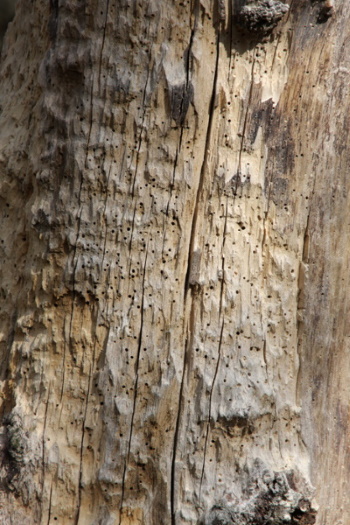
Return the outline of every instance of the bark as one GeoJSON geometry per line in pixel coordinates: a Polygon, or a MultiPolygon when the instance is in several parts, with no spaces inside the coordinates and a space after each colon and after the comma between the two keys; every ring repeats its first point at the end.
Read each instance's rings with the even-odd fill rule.
{"type": "Polygon", "coordinates": [[[346,48],[350,24],[349,2],[299,0],[287,6],[279,1],[167,0],[33,1],[30,10],[25,0],[18,0],[16,17],[5,40],[1,65],[0,103],[1,235],[1,351],[0,514],[2,523],[101,525],[197,524],[208,525],[346,524],[350,520],[349,402],[348,255],[349,231],[349,59],[346,48]]]}

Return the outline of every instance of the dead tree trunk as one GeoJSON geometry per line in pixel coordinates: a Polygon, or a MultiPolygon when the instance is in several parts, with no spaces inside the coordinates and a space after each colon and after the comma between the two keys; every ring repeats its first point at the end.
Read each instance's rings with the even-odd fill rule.
{"type": "Polygon", "coordinates": [[[104,0],[31,1],[18,0],[16,17],[5,39],[1,65],[0,104],[1,269],[0,292],[1,359],[0,508],[1,523],[80,525],[204,525],[295,524],[342,525],[350,522],[349,393],[349,292],[348,271],[350,192],[348,135],[350,114],[348,37],[350,29],[350,2],[309,1],[221,0],[104,0]]]}

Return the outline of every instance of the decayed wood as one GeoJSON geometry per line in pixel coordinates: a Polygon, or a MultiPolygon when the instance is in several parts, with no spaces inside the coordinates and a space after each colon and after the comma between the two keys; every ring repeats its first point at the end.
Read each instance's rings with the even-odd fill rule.
{"type": "Polygon", "coordinates": [[[1,428],[0,515],[3,523],[118,524],[237,524],[262,523],[345,524],[349,521],[348,338],[349,150],[347,140],[349,124],[348,61],[349,4],[303,0],[284,7],[278,0],[252,2],[147,0],[32,2],[31,10],[19,0],[16,17],[5,42],[1,66],[1,242],[1,428]]]}

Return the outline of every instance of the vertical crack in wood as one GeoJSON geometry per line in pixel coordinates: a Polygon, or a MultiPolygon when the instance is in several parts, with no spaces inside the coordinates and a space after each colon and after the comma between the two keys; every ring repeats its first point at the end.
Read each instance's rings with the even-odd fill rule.
{"type": "MultiPolygon", "coordinates": [[[[212,93],[209,105],[209,119],[205,143],[204,156],[199,179],[192,221],[189,245],[189,250],[186,274],[185,283],[185,299],[188,291],[191,272],[191,266],[195,236],[196,235],[197,217],[200,197],[201,197],[206,169],[213,120],[215,100],[217,85],[219,57],[219,37],[217,37],[216,50],[215,70],[214,72],[212,93]]],[[[189,317],[189,324],[187,330],[187,337],[185,343],[182,377],[179,393],[178,409],[174,434],[171,474],[170,504],[171,508],[171,524],[176,525],[175,491],[176,483],[176,458],[179,440],[180,424],[182,411],[184,382],[186,370],[186,365],[189,353],[192,346],[193,331],[194,325],[194,299],[192,296],[189,317]]]]}
{"type": "Polygon", "coordinates": [[[138,345],[135,366],[135,376],[134,387],[133,404],[128,441],[127,452],[124,464],[122,480],[122,486],[120,508],[119,525],[122,524],[124,500],[125,494],[125,484],[128,465],[130,458],[131,448],[136,407],[138,391],[140,361],[142,343],[142,339],[144,324],[144,309],[145,287],[145,282],[148,253],[148,246],[145,255],[145,259],[143,268],[142,291],[140,314],[140,327],[138,339],[138,345]]]}
{"type": "Polygon", "coordinates": [[[266,338],[265,336],[263,343],[263,358],[265,366],[266,373],[266,377],[268,380],[268,370],[267,353],[267,349],[266,338]]]}
{"type": "MultiPolygon", "coordinates": [[[[80,451],[79,476],[78,477],[78,491],[77,512],[75,521],[75,525],[78,525],[79,521],[80,514],[81,508],[82,492],[83,460],[84,443],[86,424],[87,414],[89,402],[93,372],[93,361],[90,365],[88,381],[87,386],[87,391],[85,400],[84,417],[83,417],[81,434],[80,451]]],[[[105,341],[105,345],[107,345],[109,334],[109,330],[108,330],[105,341]]]]}
{"type": "MultiPolygon", "coordinates": [[[[89,129],[87,135],[86,145],[85,162],[85,169],[88,169],[88,157],[89,153],[91,136],[93,123],[94,103],[93,105],[94,98],[93,94],[94,80],[93,69],[91,72],[91,86],[90,90],[89,121],[89,129]]],[[[83,183],[84,179],[83,176],[83,172],[81,172],[81,180],[79,192],[78,202],[81,203],[81,196],[83,183]]]]}
{"type": "MultiPolygon", "coordinates": [[[[59,421],[60,421],[62,413],[63,407],[63,402],[62,404],[63,399],[65,383],[66,366],[66,359],[67,347],[68,343],[66,337],[64,337],[63,342],[63,346],[62,367],[62,377],[61,381],[60,398],[60,410],[59,421]]],[[[65,330],[66,321],[66,318],[65,318],[63,326],[65,330]]]]}
{"type": "Polygon", "coordinates": [[[219,312],[219,318],[221,318],[222,309],[223,305],[224,290],[225,284],[225,259],[223,255],[222,256],[222,269],[221,267],[222,274],[220,286],[220,293],[219,312]]]}
{"type": "Polygon", "coordinates": [[[196,195],[196,199],[193,213],[189,245],[188,257],[185,284],[185,297],[189,289],[189,283],[191,271],[191,265],[197,228],[197,224],[199,207],[199,203],[202,196],[204,184],[204,180],[207,167],[207,163],[210,146],[211,133],[213,124],[215,100],[217,89],[218,70],[220,51],[220,39],[218,35],[216,45],[216,58],[212,92],[209,107],[209,118],[205,143],[203,160],[200,173],[198,186],[196,195]]]}
{"type": "Polygon", "coordinates": [[[244,118],[242,133],[240,147],[238,155],[238,166],[237,171],[238,177],[236,177],[236,185],[235,192],[237,192],[238,186],[242,171],[241,167],[242,161],[242,154],[244,150],[244,144],[247,125],[248,119],[251,103],[254,85],[254,74],[255,58],[256,60],[255,54],[256,50],[254,49],[253,53],[253,57],[251,69],[251,77],[249,93],[246,110],[244,118]]]}
{"type": "Polygon", "coordinates": [[[142,114],[138,144],[136,155],[135,168],[135,175],[133,179],[131,194],[133,199],[135,198],[135,187],[137,178],[139,162],[140,154],[143,138],[142,139],[144,128],[145,119],[146,111],[146,100],[147,88],[149,81],[151,73],[151,65],[152,59],[150,55],[149,67],[148,65],[145,84],[143,89],[141,106],[142,108],[142,114]]]}
{"type": "Polygon", "coordinates": [[[209,434],[212,417],[212,402],[213,392],[215,385],[221,359],[221,353],[223,336],[224,324],[225,320],[223,318],[222,322],[219,341],[218,352],[218,356],[215,369],[211,387],[209,398],[209,402],[208,419],[206,427],[206,431],[204,448],[202,468],[200,480],[199,497],[201,500],[201,493],[204,476],[207,450],[209,434]]]}
{"type": "Polygon", "coordinates": [[[184,88],[184,93],[181,101],[180,114],[184,116],[180,118],[180,131],[178,143],[176,150],[173,169],[172,179],[172,183],[170,186],[169,197],[166,209],[166,215],[168,216],[169,207],[175,182],[176,170],[177,170],[179,155],[181,150],[184,130],[185,119],[187,112],[188,107],[187,107],[185,112],[183,107],[184,101],[184,97],[187,97],[188,106],[193,99],[193,87],[190,79],[191,71],[191,61],[193,42],[197,24],[197,20],[195,20],[194,25],[191,31],[189,44],[187,49],[186,64],[186,82],[184,88]]]}
{"type": "Polygon", "coordinates": [[[221,275],[220,293],[219,312],[219,318],[221,318],[221,314],[223,305],[224,292],[225,282],[225,264],[224,249],[226,237],[227,230],[228,208],[228,197],[226,197],[225,215],[225,219],[223,231],[223,237],[221,251],[222,262],[221,275]]]}
{"type": "Polygon", "coordinates": [[[183,394],[184,384],[186,369],[186,365],[187,355],[189,343],[189,339],[191,339],[191,333],[189,337],[190,338],[186,338],[184,355],[183,360],[183,366],[181,382],[179,393],[178,408],[175,427],[172,453],[171,472],[170,502],[171,514],[171,525],[176,525],[176,516],[175,499],[176,477],[176,457],[178,446],[180,427],[182,411],[183,401],[183,394]]]}
{"type": "Polygon", "coordinates": [[[99,76],[98,74],[100,93],[101,91],[101,74],[102,68],[103,54],[105,43],[107,26],[107,22],[109,10],[109,6],[110,0],[106,0],[106,6],[105,19],[103,28],[102,39],[102,43],[100,51],[99,62],[99,76]]]}
{"type": "MultiPolygon", "coordinates": [[[[42,470],[41,491],[41,498],[43,498],[45,482],[46,465],[45,462],[45,438],[47,426],[47,422],[48,410],[50,396],[51,390],[51,385],[49,385],[45,408],[44,421],[42,436],[42,456],[41,460],[42,466],[42,470]]],[[[42,519],[43,509],[43,507],[41,507],[40,512],[41,515],[40,520],[42,519]]]]}
{"type": "Polygon", "coordinates": [[[48,514],[47,525],[49,525],[50,524],[51,516],[52,498],[53,488],[53,483],[51,483],[50,490],[49,501],[48,514]]]}

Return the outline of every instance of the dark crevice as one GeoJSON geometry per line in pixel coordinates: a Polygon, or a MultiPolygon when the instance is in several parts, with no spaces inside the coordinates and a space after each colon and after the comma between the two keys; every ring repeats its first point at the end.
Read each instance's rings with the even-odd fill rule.
{"type": "Polygon", "coordinates": [[[48,516],[47,525],[51,524],[50,523],[51,517],[51,515],[52,499],[53,487],[52,483],[50,489],[49,505],[48,512],[48,516]]]}
{"type": "Polygon", "coordinates": [[[180,425],[182,410],[182,404],[184,383],[185,377],[187,356],[188,354],[188,348],[189,344],[188,339],[186,339],[184,356],[183,363],[183,370],[180,388],[179,395],[178,409],[175,427],[173,446],[173,451],[171,469],[171,484],[170,493],[171,515],[171,525],[176,525],[175,495],[176,475],[176,454],[178,446],[180,425]]]}
{"type": "Polygon", "coordinates": [[[220,39],[218,35],[216,45],[216,59],[215,68],[211,98],[209,106],[209,118],[205,143],[204,156],[202,165],[200,175],[193,215],[189,246],[188,259],[185,282],[185,294],[186,296],[189,288],[190,280],[191,267],[197,224],[199,203],[202,193],[209,151],[209,147],[214,114],[215,100],[217,88],[218,68],[219,63],[220,39]]]}
{"type": "Polygon", "coordinates": [[[220,290],[220,295],[219,314],[219,318],[221,317],[223,300],[224,292],[224,284],[225,280],[224,276],[225,272],[225,259],[226,258],[222,257],[222,274],[220,290]]]}
{"type": "Polygon", "coordinates": [[[48,28],[49,34],[51,41],[55,41],[56,39],[58,26],[59,6],[59,0],[50,0],[50,15],[49,19],[48,28]]]}

